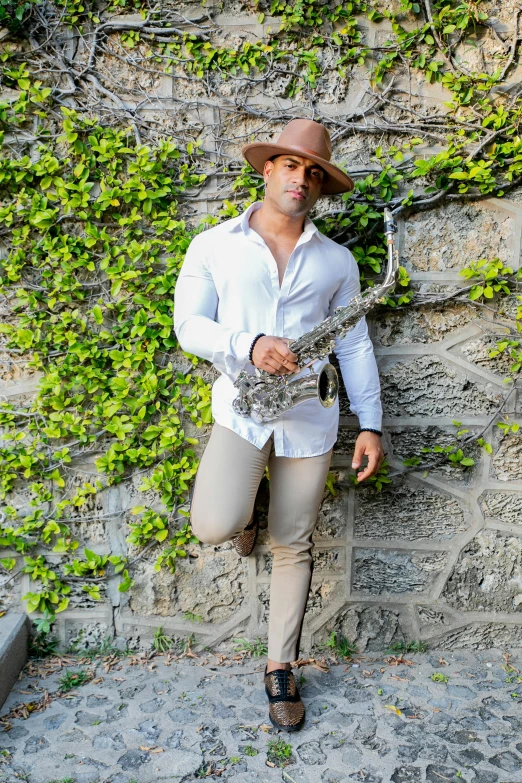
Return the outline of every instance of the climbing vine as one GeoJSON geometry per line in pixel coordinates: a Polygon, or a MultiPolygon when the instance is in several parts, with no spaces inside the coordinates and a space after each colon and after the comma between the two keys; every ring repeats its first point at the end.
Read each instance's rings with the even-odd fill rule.
{"type": "MultiPolygon", "coordinates": [[[[229,150],[238,136],[236,122],[262,130],[305,114],[325,121],[336,144],[357,134],[367,140],[371,164],[355,173],[355,191],[324,200],[313,216],[320,230],[351,250],[358,263],[363,287],[373,286],[387,255],[381,226],[384,205],[403,216],[449,203],[504,196],[522,183],[521,89],[510,82],[518,61],[520,10],[515,11],[510,38],[498,32],[479,2],[402,2],[398,12],[383,2],[324,2],[317,0],[244,0],[243,9],[265,28],[261,39],[249,35],[222,42],[215,17],[227,4],[201,3],[201,15],[188,19],[178,7],[158,9],[145,2],[122,0],[104,5],[83,0],[0,2],[0,22],[11,32],[0,42],[0,240],[7,249],[0,260],[2,363],[10,377],[32,373],[38,386],[30,402],[0,401],[0,544],[8,553],[0,562],[14,576],[23,571],[36,587],[23,595],[28,611],[40,611],[39,627],[45,630],[68,605],[75,581],[94,601],[103,600],[107,579],[117,578],[121,593],[133,588],[133,564],[152,553],[155,569],[175,570],[177,561],[196,540],[188,521],[189,493],[197,467],[198,430],[211,422],[211,371],[207,364],[180,350],[173,331],[172,308],[177,275],[192,236],[262,198],[262,178],[229,150]],[[90,520],[84,509],[110,487],[133,482],[139,476],[138,490],[156,499],[113,512],[127,522],[133,555],[80,553],[74,526],[79,519],[90,520]],[[337,119],[317,117],[316,105],[331,88],[342,91],[351,80],[364,84],[364,99],[352,113],[337,119]],[[427,111],[414,89],[420,78],[447,91],[444,111],[427,111]],[[389,38],[371,47],[363,26],[369,21],[388,31],[389,38]],[[206,187],[213,188],[216,207],[203,216],[194,207],[206,187]],[[166,79],[175,85],[166,107],[148,94],[166,79]],[[285,100],[286,109],[254,102],[260,92],[285,100]],[[75,465],[90,465],[93,478],[78,484],[75,465]],[[197,112],[211,105],[220,117],[200,120],[197,112]],[[465,59],[472,45],[475,61],[465,59]]],[[[384,306],[395,310],[458,301],[484,309],[502,297],[517,301],[513,315],[501,321],[502,334],[490,358],[509,356],[509,391],[490,421],[512,433],[518,428],[501,414],[522,370],[520,275],[497,258],[472,259],[462,272],[464,285],[434,295],[419,292],[401,266],[399,284],[384,306]]],[[[456,442],[430,450],[466,470],[474,461],[463,448],[472,441],[490,452],[483,433],[470,433],[457,422],[456,442]]],[[[378,491],[390,481],[386,464],[372,482],[378,491]]],[[[422,468],[421,455],[405,458],[405,470],[422,468]]]]}

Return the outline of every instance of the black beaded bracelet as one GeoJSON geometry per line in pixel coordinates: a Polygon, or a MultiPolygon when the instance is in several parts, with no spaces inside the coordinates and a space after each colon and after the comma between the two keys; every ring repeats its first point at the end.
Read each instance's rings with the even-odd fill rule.
{"type": "Polygon", "coordinates": [[[258,339],[263,336],[266,336],[265,333],[260,333],[256,335],[256,336],[253,340],[250,347],[248,357],[249,357],[249,361],[252,362],[252,356],[254,347],[258,339]]]}
{"type": "Polygon", "coordinates": [[[366,431],[372,432],[380,436],[382,436],[382,432],[376,429],[370,428],[360,428],[359,431],[359,433],[366,431]]]}

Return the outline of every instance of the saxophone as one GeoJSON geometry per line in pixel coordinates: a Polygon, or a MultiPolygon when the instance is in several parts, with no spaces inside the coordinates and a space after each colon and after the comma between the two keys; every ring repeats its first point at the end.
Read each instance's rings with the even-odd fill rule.
{"type": "MultiPolygon", "coordinates": [[[[339,383],[337,371],[332,364],[326,363],[319,372],[310,372],[294,380],[288,375],[277,375],[257,368],[254,375],[242,369],[233,384],[239,391],[232,404],[236,413],[243,417],[249,417],[256,423],[273,420],[289,409],[309,399],[318,399],[322,406],[327,408],[333,405],[338,395],[339,383]]],[[[301,371],[332,352],[337,338],[343,338],[375,305],[384,301],[385,296],[396,284],[399,266],[399,256],[394,238],[397,228],[390,209],[384,208],[384,220],[388,251],[386,275],[382,284],[366,290],[364,294],[354,297],[348,305],[335,308],[334,313],[301,337],[288,343],[288,347],[298,357],[296,361],[301,371]]]]}

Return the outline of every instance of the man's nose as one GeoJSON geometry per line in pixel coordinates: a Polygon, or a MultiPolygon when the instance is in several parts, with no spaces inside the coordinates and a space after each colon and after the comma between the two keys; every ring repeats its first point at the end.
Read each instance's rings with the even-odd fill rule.
{"type": "Polygon", "coordinates": [[[295,184],[300,186],[305,189],[308,187],[307,182],[306,175],[304,170],[294,170],[294,175],[292,179],[295,184]]]}

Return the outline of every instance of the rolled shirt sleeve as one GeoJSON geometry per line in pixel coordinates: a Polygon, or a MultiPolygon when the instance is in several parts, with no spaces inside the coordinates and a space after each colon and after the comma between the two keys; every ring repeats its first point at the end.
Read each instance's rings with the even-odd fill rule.
{"type": "Polygon", "coordinates": [[[175,286],[174,303],[174,330],[179,343],[183,350],[209,361],[222,373],[227,374],[234,380],[242,369],[250,362],[248,356],[251,343],[256,335],[246,331],[237,331],[218,323],[215,319],[218,307],[218,296],[205,253],[196,236],[190,243],[175,286]]]}
{"type": "MultiPolygon", "coordinates": [[[[368,427],[381,430],[382,420],[381,390],[377,364],[365,316],[342,338],[337,338],[333,351],[338,360],[343,380],[350,403],[350,409],[358,416],[360,427],[368,427]]],[[[349,257],[349,271],[345,279],[330,302],[329,314],[332,315],[336,307],[347,305],[353,298],[361,293],[358,266],[351,252],[347,250],[349,257]]]]}

